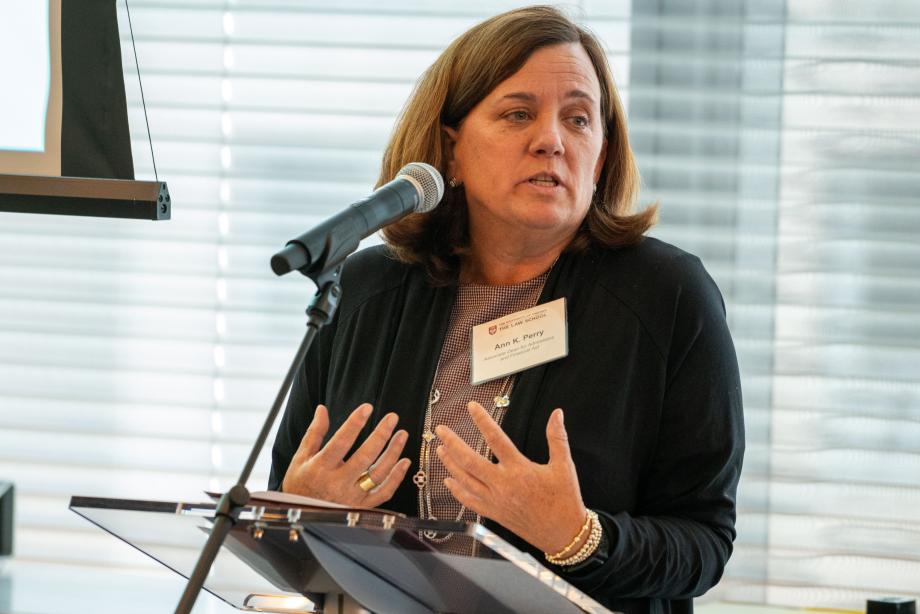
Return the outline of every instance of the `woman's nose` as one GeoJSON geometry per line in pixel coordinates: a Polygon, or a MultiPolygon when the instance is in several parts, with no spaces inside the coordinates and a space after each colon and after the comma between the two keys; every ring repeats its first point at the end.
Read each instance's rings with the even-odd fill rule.
{"type": "Polygon", "coordinates": [[[532,154],[543,156],[555,156],[564,154],[565,150],[562,138],[562,132],[559,120],[553,117],[544,119],[534,123],[534,131],[530,149],[532,154]]]}

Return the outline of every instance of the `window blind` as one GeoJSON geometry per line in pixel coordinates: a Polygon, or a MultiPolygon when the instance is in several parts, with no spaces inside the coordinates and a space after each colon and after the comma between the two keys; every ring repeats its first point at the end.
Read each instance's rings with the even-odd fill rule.
{"type": "Polygon", "coordinates": [[[662,201],[662,223],[654,233],[700,255],[723,291],[742,370],[748,446],[739,494],[739,533],[734,556],[712,597],[783,605],[863,609],[866,598],[883,595],[916,596],[920,574],[920,437],[918,394],[920,346],[918,253],[913,241],[918,229],[916,156],[920,142],[920,64],[916,61],[920,30],[920,10],[911,2],[857,3],[727,2],[633,2],[630,100],[632,133],[645,180],[644,199],[662,201]]]}

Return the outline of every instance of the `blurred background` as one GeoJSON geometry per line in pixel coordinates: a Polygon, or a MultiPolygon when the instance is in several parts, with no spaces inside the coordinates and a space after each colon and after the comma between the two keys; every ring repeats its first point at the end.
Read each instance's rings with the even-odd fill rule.
{"type": "MultiPolygon", "coordinates": [[[[526,3],[504,0],[454,2],[413,0],[131,0],[130,6],[157,174],[169,184],[174,204],[171,222],[157,222],[0,214],[0,478],[16,484],[15,558],[0,562],[0,612],[84,611],[108,571],[129,573],[114,595],[161,585],[167,610],[182,590],[156,565],[66,509],[71,494],[164,500],[203,500],[203,489],[222,490],[232,485],[302,334],[312,283],[295,275],[275,279],[267,260],[290,238],[371,191],[392,122],[420,74],[455,36],[483,18],[526,3]],[[47,584],[88,594],[69,604],[48,600],[47,584]]],[[[748,447],[739,495],[738,540],[723,582],[705,598],[784,606],[862,609],[867,596],[920,596],[920,245],[920,4],[914,0],[587,0],[559,4],[603,39],[627,112],[644,183],[641,203],[661,201],[661,224],[651,233],[700,256],[722,290],[742,369],[748,447]]],[[[137,178],[155,176],[123,0],[118,2],[137,178]]],[[[267,449],[249,487],[263,490],[270,465],[267,449]]],[[[204,599],[198,611],[224,611],[222,604],[204,599]]]]}

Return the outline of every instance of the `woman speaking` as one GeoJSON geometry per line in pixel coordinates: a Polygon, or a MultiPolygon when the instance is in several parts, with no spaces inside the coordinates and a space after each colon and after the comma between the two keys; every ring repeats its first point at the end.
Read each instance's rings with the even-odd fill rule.
{"type": "MultiPolygon", "coordinates": [[[[696,257],[644,235],[654,221],[655,209],[632,213],[640,179],[627,138],[626,120],[600,42],[554,8],[532,6],[493,17],[459,36],[423,75],[398,122],[383,158],[381,184],[412,160],[430,163],[449,180],[443,203],[432,212],[411,215],[384,230],[386,244],[359,252],[347,261],[341,282],[345,291],[336,318],[319,336],[296,379],[274,447],[270,487],[352,505],[379,506],[424,518],[483,522],[607,607],[627,612],[692,612],[692,599],[718,582],[735,537],[735,495],[743,454],[743,418],[737,363],[719,291],[696,257]]],[[[442,551],[461,547],[447,534],[428,533],[423,537],[442,551]]]]}

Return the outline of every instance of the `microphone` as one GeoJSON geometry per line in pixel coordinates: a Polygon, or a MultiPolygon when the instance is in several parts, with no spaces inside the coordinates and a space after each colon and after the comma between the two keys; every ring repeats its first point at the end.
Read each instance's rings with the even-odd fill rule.
{"type": "Polygon", "coordinates": [[[271,268],[278,277],[296,269],[305,274],[321,272],[332,269],[357,249],[361,239],[413,212],[423,213],[432,210],[443,197],[444,185],[441,175],[435,168],[425,163],[413,162],[403,167],[394,179],[376,190],[370,195],[287,243],[285,247],[271,258],[271,268]]]}

